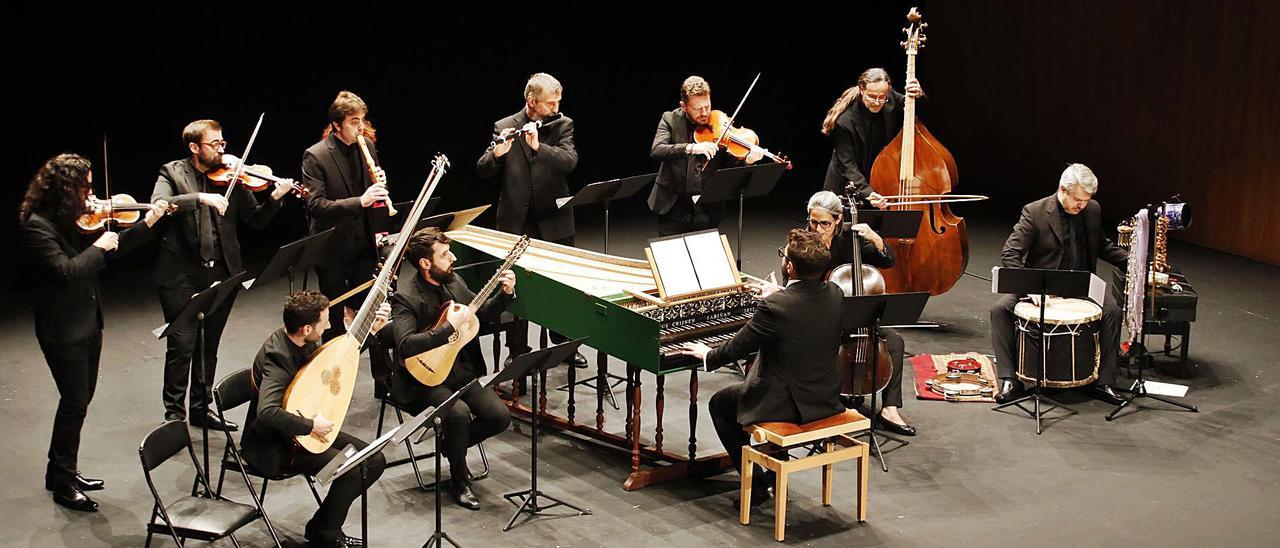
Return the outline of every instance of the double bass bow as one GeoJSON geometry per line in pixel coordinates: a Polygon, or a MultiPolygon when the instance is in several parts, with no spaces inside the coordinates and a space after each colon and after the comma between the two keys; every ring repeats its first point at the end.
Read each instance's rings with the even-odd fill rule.
{"type": "MultiPolygon", "coordinates": [[[[949,196],[958,181],[958,173],[953,156],[916,118],[916,98],[907,95],[904,104],[904,121],[900,133],[879,154],[872,166],[870,183],[873,190],[888,200],[887,210],[923,210],[923,221],[916,237],[911,239],[888,239],[896,257],[895,267],[883,271],[887,291],[893,293],[925,291],[937,296],[949,290],[964,272],[968,261],[967,230],[964,219],[953,214],[947,204],[951,202],[986,199],[982,196],[949,196]]],[[[908,82],[916,77],[916,56],[927,40],[924,30],[928,27],[915,7],[907,15],[910,26],[904,30],[908,38],[900,44],[906,49],[908,82]]]]}

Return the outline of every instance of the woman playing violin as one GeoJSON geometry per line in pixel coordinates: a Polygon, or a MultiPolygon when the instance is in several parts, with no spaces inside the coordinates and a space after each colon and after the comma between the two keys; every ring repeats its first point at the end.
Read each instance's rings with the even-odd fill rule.
{"type": "Polygon", "coordinates": [[[104,481],[82,477],[78,469],[78,453],[81,430],[96,387],[102,343],[103,318],[98,274],[106,268],[107,258],[126,252],[151,237],[151,228],[165,213],[168,207],[164,203],[148,206],[144,221],[121,233],[107,230],[96,236],[86,235],[77,226],[77,221],[87,210],[92,178],[89,160],[74,154],[61,154],[44,163],[30,182],[19,212],[22,251],[33,271],[37,294],[35,314],[36,335],[60,396],[52,431],[45,482],[56,503],[74,510],[92,512],[99,506],[83,492],[103,488],[104,481]]]}

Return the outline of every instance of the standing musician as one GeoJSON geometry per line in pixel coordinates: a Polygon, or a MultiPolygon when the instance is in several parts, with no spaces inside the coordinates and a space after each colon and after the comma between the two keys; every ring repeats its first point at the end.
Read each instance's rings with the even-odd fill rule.
{"type": "Polygon", "coordinates": [[[104,488],[104,480],[83,478],[78,469],[78,453],[82,427],[96,388],[102,342],[103,317],[98,276],[106,267],[108,254],[122,254],[150,236],[152,227],[165,211],[164,204],[155,205],[147,212],[145,221],[121,233],[107,231],[95,237],[82,234],[76,225],[78,218],[87,211],[86,201],[91,193],[92,177],[89,160],[74,154],[61,154],[46,161],[30,182],[19,211],[22,249],[33,268],[36,286],[35,330],[36,336],[60,395],[50,442],[45,482],[56,503],[73,510],[95,512],[99,506],[83,492],[104,488]]]}
{"type": "MultiPolygon", "coordinates": [[[[260,202],[248,188],[236,184],[228,200],[225,187],[216,185],[206,174],[224,166],[223,152],[227,143],[223,138],[221,125],[213,120],[198,120],[186,125],[181,136],[190,154],[188,158],[172,161],[162,166],[151,197],[152,202],[164,200],[176,206],[175,219],[160,228],[161,244],[153,270],[153,278],[159,286],[159,297],[165,321],[172,323],[194,295],[217,282],[244,271],[237,232],[240,222],[258,229],[265,227],[281,207],[281,198],[291,190],[291,184],[283,181],[276,184],[268,199],[260,202]]],[[[209,411],[210,391],[215,375],[220,339],[235,300],[233,292],[220,306],[206,315],[204,321],[203,379],[191,371],[192,356],[196,349],[197,321],[192,319],[188,325],[181,325],[167,337],[163,395],[166,420],[188,420],[194,426],[221,427],[216,414],[209,411]],[[189,405],[184,409],[189,375],[191,392],[189,405]]],[[[228,422],[229,429],[236,430],[236,425],[228,422]]]]}
{"type": "MultiPolygon", "coordinates": [[[[1114,243],[1102,231],[1101,206],[1090,198],[1097,192],[1098,181],[1093,172],[1083,164],[1071,164],[1063,171],[1055,194],[1023,206],[1020,218],[1004,245],[1001,255],[1002,267],[1096,271],[1097,260],[1101,258],[1125,271],[1129,254],[1114,243]]],[[[1020,298],[1014,295],[1003,295],[990,310],[992,343],[1001,384],[996,399],[999,404],[1016,399],[1024,389],[1014,374],[1016,352],[1014,335],[1015,307],[1020,298]]],[[[1099,342],[1101,354],[1098,379],[1093,385],[1098,398],[1117,405],[1124,401],[1113,389],[1119,350],[1122,314],[1109,292],[1102,307],[1102,323],[1099,342]]]]}
{"type": "MultiPolygon", "coordinates": [[[[724,213],[724,205],[720,202],[706,204],[693,202],[692,197],[703,193],[703,182],[719,169],[736,165],[739,161],[730,154],[717,155],[717,145],[713,142],[695,142],[694,134],[697,128],[709,126],[712,112],[709,83],[699,76],[689,76],[680,87],[680,107],[662,114],[651,147],[650,159],[662,163],[648,200],[648,207],[659,216],[659,236],[665,236],[718,227],[724,213]]],[[[755,149],[745,159],[746,163],[753,164],[763,157],[763,149],[755,149]]]]}
{"type": "MultiPolygon", "coordinates": [[[[438,229],[429,227],[414,232],[404,252],[405,260],[416,269],[417,274],[410,279],[402,278],[392,299],[391,332],[399,359],[411,357],[445,344],[458,334],[457,330],[473,313],[483,321],[493,323],[513,301],[516,281],[513,271],[505,271],[500,275],[501,291],[495,293],[475,311],[468,305],[476,296],[452,270],[457,258],[450,250],[450,239],[438,229]],[[445,317],[447,322],[433,328],[445,304],[453,302],[445,317]]],[[[509,410],[491,389],[476,384],[469,387],[444,418],[439,449],[449,461],[451,477],[451,494],[459,505],[472,510],[480,509],[480,501],[471,489],[472,478],[466,463],[467,449],[507,429],[510,422],[509,410]]],[[[421,384],[406,370],[397,368],[389,382],[393,398],[409,412],[417,414],[448,399],[457,390],[487,371],[478,341],[472,340],[458,356],[448,376],[440,385],[431,387],[421,384]]]]}
{"type": "MultiPolygon", "coordinates": [[[[563,90],[561,83],[548,73],[537,73],[529,77],[524,90],[525,106],[518,112],[494,123],[492,144],[477,161],[477,174],[484,179],[498,179],[497,229],[507,233],[524,235],[573,247],[575,230],[572,208],[557,208],[556,199],[570,196],[567,177],[577,166],[578,156],[574,144],[574,121],[559,111],[563,90]],[[523,131],[523,136],[509,138],[516,130],[523,131]]],[[[508,332],[507,346],[511,357],[528,352],[528,321],[518,321],[508,332]]],[[[586,367],[587,362],[580,352],[573,357],[574,366],[586,367]]],[[[564,342],[567,338],[553,333],[552,342],[564,342]]]]}
{"type": "MultiPolygon", "coordinates": [[[[717,433],[737,470],[742,471],[741,448],[750,441],[744,425],[772,421],[806,423],[830,417],[845,410],[839,400],[840,375],[835,364],[841,341],[842,291],[837,285],[823,281],[824,269],[830,262],[830,252],[817,233],[793,228],[783,251],[783,268],[790,280],[784,289],[764,287],[764,296],[750,321],[725,344],[714,349],[700,343],[685,343],[682,353],[702,359],[708,371],[759,352],[744,381],[718,391],[710,400],[709,411],[717,433]]],[[[772,474],[755,475],[750,504],[755,506],[768,500],[772,474]]]]}
{"type": "Polygon", "coordinates": [[[907,81],[904,95],[892,89],[888,73],[882,68],[871,68],[860,74],[856,85],[845,90],[829,111],[822,124],[822,133],[833,138],[833,151],[825,178],[824,189],[838,193],[843,192],[846,186],[853,185],[860,199],[873,206],[882,208],[886,206],[884,198],[872,190],[869,181],[871,167],[880,153],[901,131],[903,122],[903,104],[906,96],[917,98],[924,97],[924,92],[917,79],[907,81]]]}
{"type": "MultiPolygon", "coordinates": [[[[831,191],[819,191],[808,200],[808,229],[817,233],[830,252],[831,259],[824,269],[828,273],[837,266],[852,263],[851,233],[842,228],[843,208],[840,198],[831,191]]],[[[899,411],[903,404],[902,391],[902,378],[904,351],[904,342],[899,332],[883,328],[878,331],[886,340],[892,360],[892,373],[883,391],[883,406],[877,418],[884,428],[901,435],[916,436],[916,429],[907,423],[899,411]]],[[[860,244],[860,254],[863,264],[884,269],[893,267],[894,261],[892,250],[878,234],[864,222],[852,226],[852,231],[857,233],[860,244]]]]}
{"type": "MultiPolygon", "coordinates": [[[[255,390],[248,410],[242,442],[244,459],[269,477],[289,472],[315,475],[350,445],[362,450],[367,444],[346,432],[337,432],[334,444],[322,453],[314,454],[301,448],[295,441],[296,436],[311,435],[324,439],[332,433],[333,418],[320,415],[309,418],[289,413],[282,407],[285,394],[298,371],[318,348],[329,321],[329,300],[317,291],[296,292],[286,300],[283,312],[284,326],[273,332],[264,342],[253,363],[251,374],[255,390]]],[[[361,546],[361,540],[346,536],[341,529],[353,500],[362,494],[362,480],[367,486],[379,478],[385,467],[384,457],[379,452],[366,460],[365,480],[358,474],[347,474],[334,481],[324,499],[305,528],[305,537],[312,546],[361,546]]],[[[385,304],[376,313],[371,329],[374,334],[387,324],[391,307],[385,304]]]]}
{"type": "MultiPolygon", "coordinates": [[[[337,227],[335,233],[328,241],[328,251],[316,268],[320,291],[332,299],[376,276],[378,258],[374,236],[387,228],[385,208],[372,209],[389,201],[385,173],[379,166],[368,166],[357,141],[362,135],[376,164],[378,158],[371,127],[365,119],[368,112],[367,104],[357,95],[348,91],[340,91],[328,109],[329,123],[322,135],[322,139],[304,152],[301,169],[309,194],[307,205],[312,235],[337,227]]],[[[353,317],[354,310],[347,307],[330,310],[330,326],[323,339],[329,340],[343,332],[343,316],[353,317]]]]}

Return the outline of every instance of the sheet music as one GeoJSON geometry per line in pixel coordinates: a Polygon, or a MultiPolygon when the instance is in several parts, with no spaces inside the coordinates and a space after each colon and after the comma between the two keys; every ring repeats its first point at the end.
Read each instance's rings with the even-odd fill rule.
{"type": "Polygon", "coordinates": [[[662,280],[665,292],[670,295],[689,293],[698,291],[701,287],[696,275],[693,263],[684,239],[680,238],[651,242],[650,249],[662,280]]]}
{"type": "Polygon", "coordinates": [[[567,196],[569,197],[557,198],[555,201],[557,208],[563,208],[565,204],[569,202],[574,196],[567,196]]]}
{"type": "Polygon", "coordinates": [[[729,262],[720,234],[716,232],[707,232],[685,237],[684,239],[702,290],[707,290],[731,286],[738,283],[734,265],[729,262]]]}
{"type": "Polygon", "coordinates": [[[1100,306],[1104,305],[1107,286],[1107,283],[1095,274],[1090,273],[1089,299],[1100,306]]]}
{"type": "Polygon", "coordinates": [[[993,266],[991,269],[991,277],[992,281],[991,286],[991,292],[994,294],[998,294],[999,272],[1000,274],[1001,267],[997,266],[993,266]]]}

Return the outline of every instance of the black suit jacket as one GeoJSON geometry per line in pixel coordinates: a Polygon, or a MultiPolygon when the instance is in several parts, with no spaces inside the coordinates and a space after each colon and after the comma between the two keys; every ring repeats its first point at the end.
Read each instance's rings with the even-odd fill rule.
{"type": "MultiPolygon", "coordinates": [[[[1062,259],[1064,240],[1068,232],[1059,213],[1059,203],[1056,193],[1047,197],[1028,204],[1023,207],[1020,218],[1005,243],[1001,255],[1001,262],[1004,267],[1058,269],[1062,259]]],[[[1086,263],[1090,272],[1096,272],[1097,259],[1105,260],[1123,271],[1127,266],[1128,253],[1108,238],[1102,230],[1101,207],[1099,203],[1091,200],[1082,212],[1086,236],[1086,263]]]]}
{"type": "MultiPolygon", "coordinates": [[[[184,277],[191,277],[194,285],[203,285],[204,281],[200,259],[199,231],[197,227],[198,208],[205,207],[210,211],[210,217],[216,224],[225,264],[230,275],[234,275],[244,271],[238,238],[238,225],[242,222],[256,229],[264,228],[280,209],[282,202],[268,198],[260,203],[252,192],[242,185],[235,186],[224,215],[218,215],[215,210],[199,204],[200,176],[191,159],[187,158],[170,162],[162,166],[151,197],[152,203],[162,199],[177,207],[170,220],[156,227],[161,241],[153,270],[154,281],[162,287],[174,287],[182,283],[184,277]]],[[[218,192],[216,187],[210,192],[218,192]]]]}
{"type": "Polygon", "coordinates": [[[757,358],[748,373],[738,404],[738,422],[743,425],[771,421],[783,421],[804,423],[823,419],[843,411],[839,398],[841,378],[835,367],[840,340],[843,292],[836,285],[820,281],[802,280],[791,284],[761,301],[751,320],[728,342],[708,353],[706,362],[709,367],[715,368],[758,351],[757,358]]]}
{"type": "MultiPolygon", "coordinates": [[[[444,304],[450,300],[467,305],[476,297],[459,276],[443,286],[435,286],[426,281],[416,269],[407,267],[391,300],[392,310],[390,328],[398,358],[410,357],[445,344],[455,331],[452,325],[446,322],[439,328],[432,327],[440,316],[444,304]]],[[[482,376],[487,371],[477,338],[468,344],[459,358],[465,364],[455,364],[444,382],[451,387],[457,387],[472,379],[482,376]]],[[[477,317],[481,322],[496,323],[503,311],[514,300],[498,288],[477,310],[477,317]]],[[[394,374],[392,380],[398,401],[408,401],[412,398],[401,390],[422,387],[410,374],[394,374]]]]}
{"type": "MultiPolygon", "coordinates": [[[[494,156],[491,145],[477,161],[477,173],[483,179],[499,178],[499,200],[497,206],[497,230],[513,234],[521,234],[530,214],[536,220],[541,239],[554,241],[569,238],[575,234],[574,217],[571,208],[560,209],[556,205],[556,199],[569,196],[567,175],[575,169],[579,158],[574,145],[574,122],[566,115],[539,128],[539,149],[534,152],[523,138],[515,138],[510,152],[499,158],[494,156]]],[[[506,128],[519,129],[530,121],[525,110],[496,122],[493,131],[494,139],[506,128]]]]}
{"type": "MultiPolygon", "coordinates": [[[[682,194],[694,194],[699,193],[686,188],[686,183],[692,170],[703,168],[702,156],[685,153],[685,146],[692,141],[693,129],[692,124],[681,107],[662,114],[651,147],[650,160],[662,162],[647,203],[652,211],[660,215],[668,213],[682,194]]],[[[729,154],[721,150],[711,161],[702,177],[705,182],[717,169],[742,163],[729,154]]]]}
{"type": "MultiPolygon", "coordinates": [[[[303,180],[310,192],[307,204],[310,220],[310,235],[336,227],[335,233],[327,243],[332,252],[326,254],[321,264],[325,266],[336,267],[356,256],[367,253],[369,257],[377,257],[372,234],[384,230],[387,225],[386,208],[363,208],[359,198],[373,182],[367,165],[357,149],[359,164],[365,167],[357,173],[351,173],[352,167],[338,146],[343,146],[336,136],[331,134],[328,138],[321,140],[304,151],[301,169],[303,180]]],[[[376,143],[366,140],[371,156],[378,162],[376,143]]]]}
{"type": "Polygon", "coordinates": [[[242,451],[245,459],[260,471],[271,477],[285,470],[296,447],[294,437],[309,434],[313,427],[312,419],[289,413],[283,409],[284,394],[299,370],[319,345],[314,342],[298,348],[288,337],[282,326],[267,338],[254,360],[251,373],[255,389],[246,417],[242,439],[242,451]]]}
{"type": "Polygon", "coordinates": [[[885,143],[867,143],[870,121],[865,115],[870,113],[861,106],[861,98],[857,98],[837,119],[830,133],[833,145],[833,150],[824,181],[824,189],[841,194],[849,182],[854,183],[860,196],[864,199],[872,192],[869,181],[872,165],[882,149],[898,135],[903,125],[902,105],[906,96],[892,89],[889,94],[889,100],[883,107],[880,114],[885,115],[885,143]]]}
{"type": "MultiPolygon", "coordinates": [[[[103,328],[99,278],[99,272],[107,267],[107,255],[101,248],[91,245],[96,237],[70,233],[58,229],[54,222],[37,213],[33,213],[22,226],[21,243],[29,265],[33,267],[36,290],[35,313],[35,328],[38,341],[42,344],[70,343],[84,340],[97,334],[103,328]]],[[[132,227],[120,233],[120,244],[116,254],[125,253],[151,238],[152,230],[140,221],[132,227]]]]}

